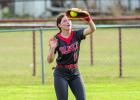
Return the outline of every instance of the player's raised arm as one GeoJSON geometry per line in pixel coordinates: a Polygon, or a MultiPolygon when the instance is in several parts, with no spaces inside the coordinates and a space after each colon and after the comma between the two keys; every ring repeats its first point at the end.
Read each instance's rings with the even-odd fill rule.
{"type": "Polygon", "coordinates": [[[50,48],[50,50],[48,55],[47,58],[48,63],[54,62],[53,61],[55,57],[55,50],[57,46],[57,40],[53,38],[52,39],[51,38],[49,42],[50,48]]]}
{"type": "Polygon", "coordinates": [[[88,16],[84,18],[88,23],[89,26],[85,29],[83,34],[86,35],[88,35],[92,33],[96,30],[96,27],[90,15],[91,14],[87,14],[89,13],[85,11],[85,12],[88,16]]]}
{"type": "Polygon", "coordinates": [[[83,34],[86,36],[87,35],[93,33],[96,29],[96,27],[94,23],[90,14],[86,11],[82,10],[78,8],[74,8],[67,10],[66,14],[69,19],[85,19],[85,21],[87,21],[89,26],[90,27],[88,27],[85,29],[83,34]]]}

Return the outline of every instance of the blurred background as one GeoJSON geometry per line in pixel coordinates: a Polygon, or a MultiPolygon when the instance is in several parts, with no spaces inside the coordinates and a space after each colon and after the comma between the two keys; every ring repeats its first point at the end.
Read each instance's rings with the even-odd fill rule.
{"type": "MultiPolygon", "coordinates": [[[[42,41],[44,41],[44,47],[45,51],[44,58],[45,65],[50,67],[55,66],[55,62],[51,65],[48,64],[46,60],[46,56],[48,53],[49,48],[48,43],[49,38],[55,35],[58,31],[55,24],[55,19],[58,14],[66,11],[71,8],[76,7],[85,10],[89,11],[95,23],[97,28],[98,28],[93,36],[88,37],[81,47],[81,54],[79,60],[81,66],[104,66],[108,66],[105,68],[111,67],[110,75],[107,71],[107,74],[103,74],[103,76],[106,75],[110,76],[114,75],[118,76],[117,68],[122,66],[127,66],[128,69],[131,64],[137,69],[140,64],[139,60],[140,58],[139,54],[140,47],[136,46],[140,43],[139,35],[140,19],[140,0],[0,0],[0,47],[1,45],[0,52],[0,65],[1,69],[0,70],[7,74],[7,69],[11,71],[11,65],[17,68],[13,69],[14,76],[18,74],[17,73],[22,67],[26,69],[28,65],[30,69],[29,75],[33,72],[33,76],[35,76],[38,69],[36,71],[36,64],[38,68],[41,64],[40,59],[41,54],[39,53],[43,51],[40,50],[41,47],[40,40],[41,33],[45,33],[43,37],[42,41]],[[106,23],[110,26],[105,26],[106,23]],[[15,74],[15,69],[18,71],[15,74]],[[121,25],[119,26],[112,26],[114,25],[121,25]],[[8,34],[11,32],[13,34],[8,34]],[[20,49],[20,51],[15,49],[20,49]],[[1,66],[6,66],[2,68],[1,66]],[[115,72],[112,71],[113,68],[115,72]],[[131,25],[128,27],[127,25],[131,25]]],[[[77,28],[82,28],[82,25],[88,24],[84,21],[73,21],[77,28]]],[[[128,70],[126,76],[131,75],[128,70]]],[[[136,72],[139,73],[139,71],[136,72]]]]}
{"type": "MultiPolygon", "coordinates": [[[[81,9],[89,11],[92,16],[97,28],[93,35],[88,36],[85,41],[82,42],[80,51],[79,60],[79,65],[85,84],[87,91],[87,100],[112,100],[112,98],[115,100],[140,100],[140,46],[138,46],[140,43],[140,0],[0,0],[0,100],[56,100],[54,95],[53,82],[53,71],[54,70],[50,69],[56,65],[55,60],[52,64],[48,64],[46,59],[50,48],[48,44],[49,39],[55,35],[59,31],[56,27],[55,22],[56,17],[59,13],[64,12],[69,9],[73,7],[81,8],[81,9]],[[45,87],[41,85],[45,83],[45,87]],[[45,68],[43,69],[43,64],[45,68]]],[[[83,25],[87,24],[86,21],[72,21],[81,29],[83,25]]],[[[75,100],[71,92],[68,100],[75,100]]]]}
{"type": "Polygon", "coordinates": [[[97,16],[120,16],[125,15],[129,16],[140,15],[140,0],[0,0],[0,19],[6,19],[13,18],[11,19],[18,18],[47,18],[54,17],[60,13],[61,12],[63,12],[70,8],[75,7],[77,7],[85,10],[85,9],[89,11],[91,15],[97,16]]]}

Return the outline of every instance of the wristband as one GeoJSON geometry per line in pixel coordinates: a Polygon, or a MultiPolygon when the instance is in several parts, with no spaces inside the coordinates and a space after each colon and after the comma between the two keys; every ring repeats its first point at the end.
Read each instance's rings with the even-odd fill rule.
{"type": "Polygon", "coordinates": [[[92,21],[92,17],[90,15],[86,17],[85,16],[85,20],[89,22],[91,19],[92,21]]]}

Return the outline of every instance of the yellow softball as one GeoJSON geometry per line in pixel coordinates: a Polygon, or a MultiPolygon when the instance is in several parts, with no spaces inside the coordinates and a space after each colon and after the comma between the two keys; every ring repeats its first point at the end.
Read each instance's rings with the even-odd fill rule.
{"type": "Polygon", "coordinates": [[[78,15],[77,12],[73,11],[70,11],[71,18],[72,17],[76,17],[78,15]]]}

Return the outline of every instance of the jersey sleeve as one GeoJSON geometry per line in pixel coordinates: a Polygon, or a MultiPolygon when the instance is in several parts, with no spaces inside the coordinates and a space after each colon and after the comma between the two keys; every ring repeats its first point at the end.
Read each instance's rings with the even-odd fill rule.
{"type": "Polygon", "coordinates": [[[83,29],[75,31],[75,35],[78,40],[80,41],[86,38],[87,37],[83,34],[84,30],[85,29],[83,29]]]}

